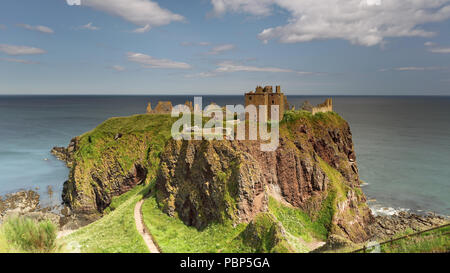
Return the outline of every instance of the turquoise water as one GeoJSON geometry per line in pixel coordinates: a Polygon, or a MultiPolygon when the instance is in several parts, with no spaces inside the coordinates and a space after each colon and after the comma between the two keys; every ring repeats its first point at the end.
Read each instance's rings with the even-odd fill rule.
{"type": "MultiPolygon", "coordinates": [[[[377,200],[370,203],[373,208],[388,207],[395,209],[410,209],[416,211],[432,211],[450,216],[450,97],[333,97],[335,110],[349,122],[352,130],[361,178],[368,184],[362,188],[369,199],[377,200]]],[[[96,127],[100,123],[111,116],[124,116],[145,112],[147,101],[153,101],[153,107],[158,100],[171,100],[174,104],[183,103],[191,97],[185,96],[0,96],[0,195],[22,189],[38,189],[45,202],[60,203],[60,194],[63,182],[67,179],[68,171],[64,164],[55,159],[49,152],[53,146],[66,146],[72,138],[96,127]],[[49,184],[55,192],[54,196],[50,199],[46,192],[49,184]]],[[[244,99],[240,96],[213,96],[204,98],[204,103],[215,102],[220,105],[242,103],[244,99]]],[[[323,101],[325,97],[312,97],[288,96],[289,102],[298,108],[306,98],[315,104],[323,101]]]]}

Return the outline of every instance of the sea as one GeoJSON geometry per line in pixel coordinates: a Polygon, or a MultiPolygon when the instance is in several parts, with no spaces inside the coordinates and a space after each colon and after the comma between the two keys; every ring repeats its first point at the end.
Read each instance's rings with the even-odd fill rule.
{"type": "MultiPolygon", "coordinates": [[[[361,178],[364,182],[363,188],[373,212],[377,214],[391,214],[403,210],[422,213],[432,212],[443,215],[450,215],[450,97],[425,97],[332,96],[335,111],[350,123],[361,178]]],[[[67,146],[71,138],[93,129],[108,118],[144,113],[148,102],[154,107],[158,101],[171,101],[174,105],[183,103],[187,100],[192,100],[194,96],[159,96],[0,96],[0,196],[24,189],[31,189],[40,193],[42,205],[53,205],[61,202],[62,185],[68,176],[68,168],[49,153],[53,146],[67,146]]],[[[202,96],[204,106],[212,102],[222,106],[232,104],[243,104],[243,96],[202,96]]],[[[289,103],[298,109],[306,99],[313,104],[318,104],[328,97],[322,96],[288,96],[289,103]]]]}

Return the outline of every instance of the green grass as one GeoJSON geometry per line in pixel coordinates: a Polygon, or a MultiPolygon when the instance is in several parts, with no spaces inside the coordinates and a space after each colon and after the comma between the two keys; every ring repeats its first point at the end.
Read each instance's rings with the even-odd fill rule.
{"type": "Polygon", "coordinates": [[[251,247],[251,252],[260,253],[288,253],[293,251],[282,231],[282,228],[275,217],[269,212],[262,212],[257,215],[241,234],[239,239],[243,242],[242,243],[251,247]]]}
{"type": "MultiPolygon", "coordinates": [[[[381,252],[386,253],[431,253],[450,252],[450,226],[446,226],[438,229],[423,233],[417,236],[413,236],[402,239],[391,243],[385,244],[381,246],[381,252]]],[[[411,230],[397,236],[395,237],[400,237],[409,234],[413,233],[411,230]]]]}
{"type": "Polygon", "coordinates": [[[152,196],[145,201],[142,208],[144,221],[150,232],[157,242],[162,251],[168,253],[212,253],[224,252],[228,253],[235,252],[251,252],[251,248],[245,245],[238,237],[242,231],[246,228],[246,224],[240,224],[233,228],[232,223],[216,224],[212,224],[200,232],[194,227],[187,226],[179,219],[175,217],[170,217],[162,212],[158,207],[155,198],[152,196]]]}
{"type": "Polygon", "coordinates": [[[56,241],[56,235],[57,229],[55,225],[49,221],[44,221],[38,222],[30,218],[18,217],[13,217],[6,220],[2,225],[0,229],[0,252],[17,252],[40,253],[45,253],[58,252],[60,248],[56,241]]]}
{"type": "Polygon", "coordinates": [[[137,202],[142,199],[143,195],[147,192],[148,186],[141,185],[129,192],[117,198],[113,202],[117,207],[100,219],[80,229],[64,238],[64,242],[70,245],[79,245],[81,252],[110,253],[148,253],[149,251],[142,238],[136,229],[134,217],[134,208],[137,202]]]}
{"type": "Polygon", "coordinates": [[[297,208],[287,206],[279,202],[271,196],[269,199],[269,209],[282,224],[286,231],[295,237],[301,237],[304,241],[309,242],[316,240],[326,240],[327,235],[328,231],[323,223],[317,221],[313,222],[307,213],[297,208]]]}
{"type": "Polygon", "coordinates": [[[289,110],[284,113],[282,123],[292,123],[299,120],[305,120],[314,123],[322,122],[338,124],[345,122],[337,113],[333,112],[322,113],[316,113],[314,116],[311,112],[302,110],[289,110]]]}
{"type": "Polygon", "coordinates": [[[92,167],[102,159],[104,154],[113,153],[119,156],[118,160],[127,170],[135,163],[144,159],[137,156],[141,153],[131,153],[127,143],[133,143],[138,142],[135,145],[147,152],[145,159],[149,160],[149,173],[152,167],[156,168],[158,165],[158,158],[159,154],[163,149],[166,143],[171,136],[171,129],[172,125],[177,119],[173,118],[169,115],[135,115],[130,117],[110,118],[91,131],[80,136],[80,148],[74,155],[75,159],[78,163],[83,162],[88,167],[92,167]],[[122,134],[122,138],[117,141],[113,139],[118,133],[122,134]]]}

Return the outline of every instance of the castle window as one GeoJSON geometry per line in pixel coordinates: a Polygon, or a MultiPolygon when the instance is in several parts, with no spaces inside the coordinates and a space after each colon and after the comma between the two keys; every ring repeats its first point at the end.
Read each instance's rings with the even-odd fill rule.
{"type": "Polygon", "coordinates": [[[252,97],[249,97],[249,100],[252,100],[252,97]]]}
{"type": "Polygon", "coordinates": [[[275,103],[273,99],[272,102],[273,105],[275,103]]]}

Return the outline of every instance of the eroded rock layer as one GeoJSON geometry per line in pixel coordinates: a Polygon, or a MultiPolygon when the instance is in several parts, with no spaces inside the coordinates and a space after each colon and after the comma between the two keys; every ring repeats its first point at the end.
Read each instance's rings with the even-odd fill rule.
{"type": "Polygon", "coordinates": [[[225,140],[205,141],[180,141],[170,140],[161,156],[161,166],[157,178],[157,200],[164,212],[172,216],[177,215],[188,225],[192,225],[200,229],[213,222],[223,222],[229,220],[236,222],[249,221],[258,213],[266,211],[268,194],[280,195],[286,202],[305,211],[313,218],[329,217],[328,227],[331,233],[341,235],[353,241],[362,241],[368,238],[366,227],[373,219],[361,189],[350,129],[347,123],[334,113],[313,116],[305,114],[282,124],[279,148],[273,152],[261,152],[259,141],[229,141],[225,140]]]}

